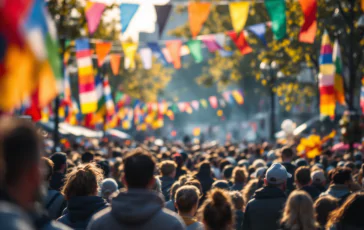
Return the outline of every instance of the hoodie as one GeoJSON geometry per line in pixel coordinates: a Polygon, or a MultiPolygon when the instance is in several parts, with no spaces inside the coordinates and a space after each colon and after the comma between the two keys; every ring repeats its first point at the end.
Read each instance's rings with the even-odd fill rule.
{"type": "Polygon", "coordinates": [[[71,198],[68,202],[68,207],[64,210],[64,215],[59,218],[58,221],[65,224],[74,229],[86,229],[88,223],[93,215],[104,208],[108,207],[107,202],[103,198],[96,196],[85,196],[77,197],[77,196],[71,198]]]}
{"type": "Polygon", "coordinates": [[[164,176],[159,178],[161,182],[161,187],[162,187],[161,189],[165,199],[166,200],[168,201],[170,198],[170,189],[173,184],[175,181],[175,179],[167,176],[164,176]]]}
{"type": "Polygon", "coordinates": [[[281,219],[281,215],[286,199],[286,195],[281,189],[274,187],[267,186],[257,190],[252,198],[247,205],[244,215],[243,230],[274,230],[279,229],[279,220],[281,219]]]}
{"type": "Polygon", "coordinates": [[[327,191],[323,193],[322,192],[320,196],[330,195],[338,199],[339,199],[339,203],[342,204],[351,193],[348,187],[348,186],[340,184],[332,184],[327,190],[327,191]]]}
{"type": "Polygon", "coordinates": [[[159,230],[175,229],[174,230],[186,229],[182,219],[175,213],[164,208],[164,200],[161,194],[156,193],[152,191],[141,189],[130,189],[119,192],[121,193],[112,200],[111,207],[96,214],[92,219],[87,229],[93,230],[106,229],[110,230],[117,229],[123,230],[124,229],[131,229],[146,230],[148,229],[159,230]]]}

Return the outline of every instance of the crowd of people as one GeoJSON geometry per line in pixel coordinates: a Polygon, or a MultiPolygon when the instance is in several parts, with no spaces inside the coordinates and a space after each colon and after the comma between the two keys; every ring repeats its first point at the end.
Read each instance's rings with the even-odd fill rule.
{"type": "Polygon", "coordinates": [[[268,143],[242,144],[227,143],[223,145],[195,145],[187,143],[168,142],[156,145],[152,142],[139,143],[134,145],[119,145],[107,142],[101,147],[77,145],[64,147],[61,152],[49,152],[45,150],[43,137],[31,122],[14,118],[1,118],[0,123],[0,229],[20,230],[45,229],[87,229],[91,230],[108,229],[142,229],[164,230],[170,229],[207,230],[351,230],[364,229],[364,219],[361,212],[364,207],[364,176],[363,153],[361,149],[357,149],[353,152],[336,152],[326,149],[314,159],[308,159],[296,153],[294,145],[286,146],[273,145],[268,143]]]}

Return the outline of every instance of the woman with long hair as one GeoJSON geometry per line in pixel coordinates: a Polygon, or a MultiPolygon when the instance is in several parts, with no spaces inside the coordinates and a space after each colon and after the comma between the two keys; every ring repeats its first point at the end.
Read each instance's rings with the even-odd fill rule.
{"type": "Polygon", "coordinates": [[[324,230],[328,220],[329,214],[337,208],[338,208],[338,199],[335,198],[329,195],[325,196],[323,196],[317,199],[314,204],[314,208],[316,212],[316,219],[320,226],[320,229],[324,230]]]}
{"type": "Polygon", "coordinates": [[[214,181],[212,174],[210,163],[208,161],[204,161],[200,163],[197,174],[195,176],[196,178],[201,184],[203,192],[203,195],[206,195],[207,191],[209,191],[214,181]]]}
{"type": "Polygon", "coordinates": [[[364,208],[364,192],[359,192],[353,194],[349,196],[341,207],[332,212],[329,216],[329,220],[327,224],[327,229],[332,230],[355,230],[364,229],[363,206],[364,208]]]}
{"type": "Polygon", "coordinates": [[[283,216],[281,220],[281,228],[284,230],[314,230],[318,229],[318,225],[315,219],[315,215],[312,198],[305,192],[296,190],[292,192],[288,198],[283,212],[283,216]]]}

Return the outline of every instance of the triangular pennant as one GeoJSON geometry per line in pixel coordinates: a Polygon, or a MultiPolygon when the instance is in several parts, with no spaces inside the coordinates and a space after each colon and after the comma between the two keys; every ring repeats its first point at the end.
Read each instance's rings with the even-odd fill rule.
{"type": "Polygon", "coordinates": [[[92,2],[88,1],[86,4],[85,10],[85,14],[87,22],[88,30],[89,34],[92,35],[96,30],[100,22],[102,14],[105,9],[106,5],[102,3],[96,2],[92,2]]]}
{"type": "Polygon", "coordinates": [[[144,69],[151,69],[152,67],[152,50],[149,48],[143,48],[141,49],[140,49],[139,53],[141,57],[142,62],[144,67],[144,69]]]}
{"type": "Polygon", "coordinates": [[[174,66],[174,68],[179,69],[181,68],[181,59],[180,54],[181,50],[182,42],[181,40],[172,40],[170,41],[166,41],[166,46],[172,58],[174,66]]]}
{"type": "Polygon", "coordinates": [[[203,25],[207,19],[210,12],[211,7],[211,3],[205,3],[207,2],[202,3],[198,2],[190,2],[188,5],[188,10],[189,20],[190,30],[193,38],[197,36],[199,33],[203,25]]]}
{"type": "Polygon", "coordinates": [[[200,37],[201,39],[204,43],[207,48],[208,48],[209,52],[216,52],[216,51],[221,49],[221,48],[217,42],[216,41],[214,36],[212,35],[205,35],[200,37]]]}
{"type": "Polygon", "coordinates": [[[167,62],[168,63],[172,63],[172,58],[167,48],[163,48],[162,50],[163,56],[164,54],[165,59],[167,62]]]}
{"type": "Polygon", "coordinates": [[[117,76],[119,74],[120,62],[121,56],[118,54],[111,54],[110,57],[110,63],[113,74],[113,75],[117,76]]]}
{"type": "Polygon", "coordinates": [[[266,46],[267,43],[266,42],[265,36],[266,30],[266,23],[259,23],[261,24],[257,24],[247,27],[247,30],[251,32],[256,35],[265,46],[266,46]]]}
{"type": "Polygon", "coordinates": [[[199,102],[197,100],[193,100],[191,103],[191,105],[196,111],[199,110],[199,102]]]}
{"type": "Polygon", "coordinates": [[[166,66],[168,64],[167,61],[164,56],[161,49],[160,50],[160,45],[159,47],[158,43],[154,42],[149,42],[147,43],[148,47],[152,50],[152,52],[157,59],[161,61],[164,66],[166,66]]]}
{"type": "Polygon", "coordinates": [[[244,104],[244,100],[242,92],[239,90],[233,90],[231,93],[237,103],[240,105],[244,104]]]}
{"type": "Polygon", "coordinates": [[[184,112],[186,108],[185,105],[185,103],[183,102],[179,102],[177,105],[180,112],[184,112]]]}
{"type": "Polygon", "coordinates": [[[224,99],[220,98],[222,99],[219,99],[219,101],[220,107],[224,108],[226,105],[226,101],[225,103],[224,99]]]}
{"type": "Polygon", "coordinates": [[[135,67],[135,55],[137,50],[138,44],[133,42],[122,42],[122,46],[125,57],[124,58],[124,66],[127,70],[129,68],[134,69],[135,67]]]}
{"type": "Polygon", "coordinates": [[[235,32],[240,33],[243,29],[246,23],[248,16],[249,12],[250,2],[233,2],[229,4],[229,6],[230,14],[233,28],[235,32]]]}
{"type": "Polygon", "coordinates": [[[191,53],[191,54],[195,60],[196,63],[199,63],[203,61],[203,57],[201,47],[201,41],[199,40],[189,40],[187,43],[188,46],[191,53]]]}
{"type": "Polygon", "coordinates": [[[234,31],[229,31],[228,34],[231,38],[236,46],[240,51],[242,55],[248,54],[252,52],[252,49],[247,42],[245,38],[245,34],[244,31],[239,34],[239,35],[234,31]]]}
{"type": "Polygon", "coordinates": [[[209,99],[210,104],[212,108],[216,109],[218,106],[218,101],[216,96],[210,96],[209,99]]]}
{"type": "Polygon", "coordinates": [[[275,40],[280,40],[286,36],[286,9],[285,0],[265,0],[264,2],[270,18],[272,22],[272,29],[274,36],[275,40]]]}
{"type": "Polygon", "coordinates": [[[223,33],[217,33],[219,34],[215,34],[213,35],[216,43],[223,49],[223,48],[225,45],[226,35],[223,33]]]}
{"type": "Polygon", "coordinates": [[[206,100],[205,99],[201,99],[200,102],[202,106],[202,107],[207,108],[208,106],[208,104],[206,100]]]}
{"type": "Polygon", "coordinates": [[[124,33],[127,29],[131,20],[135,14],[139,7],[139,5],[137,4],[124,3],[120,4],[121,26],[122,24],[122,33],[124,33]]]}
{"type": "Polygon", "coordinates": [[[105,58],[111,50],[112,44],[111,42],[96,42],[95,49],[98,61],[98,66],[101,67],[104,62],[105,58]]]}
{"type": "Polygon", "coordinates": [[[222,94],[222,95],[226,102],[228,103],[232,103],[231,96],[231,92],[229,91],[227,91],[222,94]]]}
{"type": "Polygon", "coordinates": [[[159,37],[161,37],[163,33],[164,28],[169,17],[172,7],[172,5],[168,4],[166,5],[155,5],[155,8],[157,16],[157,22],[159,29],[159,37]]]}
{"type": "Polygon", "coordinates": [[[299,36],[299,41],[302,42],[309,43],[313,43],[315,39],[317,28],[317,0],[299,0],[304,16],[305,20],[304,23],[301,28],[299,36]]]}

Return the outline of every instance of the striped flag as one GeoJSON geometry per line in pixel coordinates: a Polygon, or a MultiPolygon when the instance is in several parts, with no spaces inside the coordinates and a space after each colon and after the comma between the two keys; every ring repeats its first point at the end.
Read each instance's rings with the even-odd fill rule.
{"type": "Polygon", "coordinates": [[[111,89],[109,83],[108,77],[106,76],[104,77],[103,86],[103,90],[105,101],[106,108],[106,112],[107,116],[111,116],[115,114],[115,109],[114,102],[112,96],[111,89]]]}
{"type": "Polygon", "coordinates": [[[363,115],[364,113],[364,76],[362,79],[362,84],[360,96],[360,105],[361,107],[363,115]]]}
{"type": "Polygon", "coordinates": [[[101,77],[98,73],[95,78],[95,86],[97,102],[97,111],[100,111],[103,107],[105,103],[104,96],[104,92],[103,82],[101,77]]]}
{"type": "Polygon", "coordinates": [[[72,102],[71,95],[71,89],[70,84],[69,71],[67,67],[65,67],[64,70],[64,81],[63,79],[64,85],[64,93],[63,104],[70,106],[72,102]]]}
{"type": "Polygon", "coordinates": [[[335,95],[336,100],[339,104],[344,105],[345,105],[344,85],[344,82],[342,68],[343,70],[342,63],[342,59],[340,50],[340,46],[337,39],[336,39],[334,44],[333,53],[333,63],[334,61],[336,71],[334,83],[335,95]]]}

